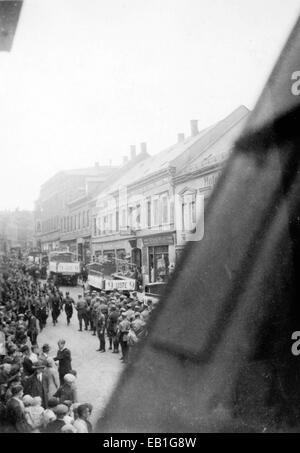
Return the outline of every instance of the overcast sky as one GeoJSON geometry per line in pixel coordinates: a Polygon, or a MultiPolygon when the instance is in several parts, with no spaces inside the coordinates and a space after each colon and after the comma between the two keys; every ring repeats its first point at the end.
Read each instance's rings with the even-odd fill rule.
{"type": "Polygon", "coordinates": [[[120,164],[130,145],[146,141],[151,155],[176,142],[177,132],[190,133],[189,120],[199,119],[199,128],[203,128],[227,115],[240,104],[252,108],[300,11],[300,0],[58,0],[25,0],[12,51],[0,53],[0,143],[1,155],[0,178],[0,209],[33,209],[34,201],[38,198],[40,185],[59,170],[91,166],[97,161],[101,164],[120,164]]]}

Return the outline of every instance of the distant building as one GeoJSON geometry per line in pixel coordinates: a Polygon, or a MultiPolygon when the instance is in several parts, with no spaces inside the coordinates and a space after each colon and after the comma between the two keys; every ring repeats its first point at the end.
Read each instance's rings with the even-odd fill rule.
{"type": "MultiPolygon", "coordinates": [[[[70,222],[74,221],[69,214],[69,203],[86,195],[91,189],[99,186],[109,178],[116,168],[112,166],[100,166],[97,162],[94,167],[79,169],[62,171],[56,174],[41,186],[40,195],[35,205],[35,232],[36,244],[43,251],[50,251],[60,248],[60,241],[63,235],[63,242],[68,242],[68,235],[74,229],[70,222]]],[[[88,210],[79,214],[89,219],[90,214],[88,210]]],[[[80,234],[81,232],[81,220],[80,222],[80,234]]]]}
{"type": "Polygon", "coordinates": [[[0,253],[8,253],[15,249],[25,250],[32,247],[34,240],[34,219],[33,212],[24,210],[17,210],[13,211],[0,211],[0,253]]]}

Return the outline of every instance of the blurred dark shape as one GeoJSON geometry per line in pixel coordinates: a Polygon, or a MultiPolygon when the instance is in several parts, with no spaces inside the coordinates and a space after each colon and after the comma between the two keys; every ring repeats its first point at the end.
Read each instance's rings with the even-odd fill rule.
{"type": "Polygon", "coordinates": [[[293,73],[300,70],[300,21],[298,20],[289,40],[273,71],[258,103],[243,131],[210,199],[205,214],[205,234],[202,241],[188,244],[165,291],[165,295],[154,313],[148,338],[137,347],[130,364],[125,370],[103,416],[98,422],[97,432],[250,432],[295,431],[300,430],[300,357],[292,354],[292,333],[300,330],[300,300],[299,295],[300,273],[300,164],[300,96],[292,93],[293,73]]]}
{"type": "Polygon", "coordinates": [[[0,0],[0,51],[9,51],[11,50],[15,34],[19,19],[20,13],[22,7],[23,1],[17,0],[0,0]]]}

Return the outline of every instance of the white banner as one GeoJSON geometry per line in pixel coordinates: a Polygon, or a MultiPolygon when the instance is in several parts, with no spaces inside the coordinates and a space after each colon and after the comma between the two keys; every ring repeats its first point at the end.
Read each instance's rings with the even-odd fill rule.
{"type": "Polygon", "coordinates": [[[57,270],[57,272],[64,273],[80,273],[80,263],[58,263],[57,270]]]}
{"type": "Polygon", "coordinates": [[[57,270],[57,263],[55,262],[50,262],[49,265],[49,271],[52,272],[56,272],[57,270]]]}
{"type": "Polygon", "coordinates": [[[135,279],[121,280],[109,280],[105,279],[105,289],[106,291],[110,291],[115,289],[120,290],[134,291],[136,286],[136,281],[135,279]]]}
{"type": "Polygon", "coordinates": [[[104,284],[103,286],[104,281],[103,277],[94,275],[88,275],[88,279],[87,281],[89,285],[99,289],[103,289],[104,284]]]}

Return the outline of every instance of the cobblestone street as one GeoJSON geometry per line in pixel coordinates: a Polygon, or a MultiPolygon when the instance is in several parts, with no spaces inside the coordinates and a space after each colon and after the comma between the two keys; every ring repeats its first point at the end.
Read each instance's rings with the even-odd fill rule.
{"type": "MultiPolygon", "coordinates": [[[[85,331],[79,332],[78,327],[77,312],[74,310],[70,325],[67,326],[65,313],[61,312],[56,326],[52,326],[52,319],[50,314],[47,321],[47,327],[38,335],[38,343],[40,347],[46,342],[51,346],[50,355],[54,357],[57,351],[57,341],[61,338],[66,339],[66,347],[71,350],[72,358],[72,368],[78,372],[77,377],[78,397],[80,402],[88,402],[92,404],[94,409],[92,414],[91,421],[94,424],[104,408],[117,382],[119,376],[124,366],[120,360],[121,354],[113,354],[107,349],[106,353],[97,352],[99,345],[98,337],[92,335],[91,331],[85,331]]],[[[82,287],[61,287],[63,294],[68,290],[76,303],[78,293],[82,294],[82,287]]]]}

